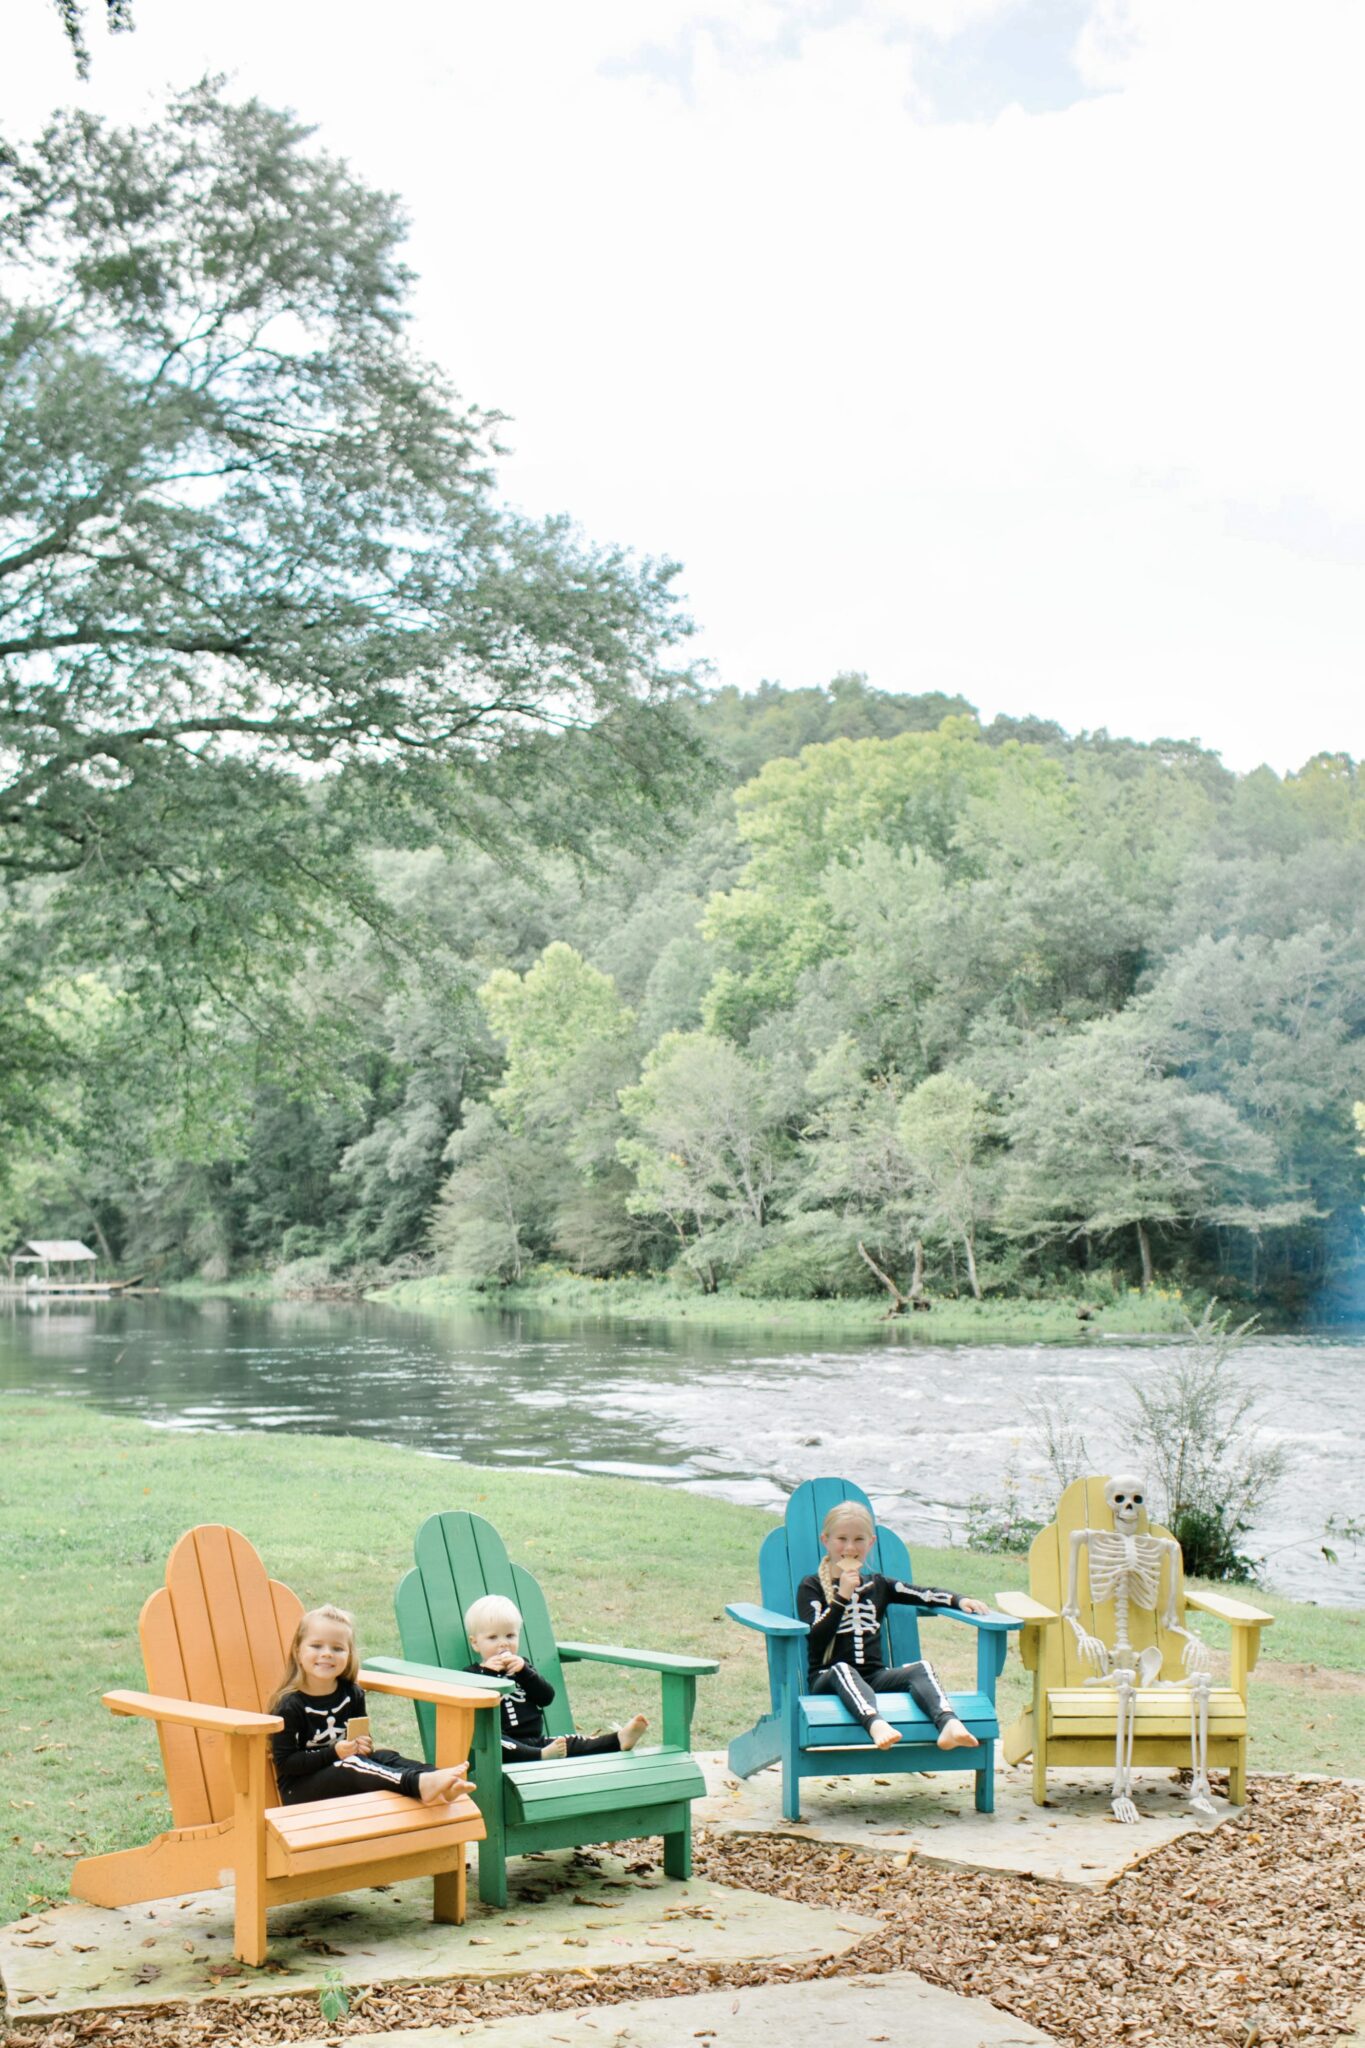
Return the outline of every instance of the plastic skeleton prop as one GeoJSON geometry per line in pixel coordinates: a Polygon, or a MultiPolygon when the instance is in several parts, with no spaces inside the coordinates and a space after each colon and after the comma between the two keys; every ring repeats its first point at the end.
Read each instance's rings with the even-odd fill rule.
{"type": "Polygon", "coordinates": [[[1214,1816],[1207,1770],[1209,1695],[1212,1684],[1210,1652],[1198,1637],[1178,1625],[1176,1599],[1181,1550],[1175,1540],[1138,1532],[1147,1489],[1141,1480],[1126,1476],[1109,1479],[1103,1496],[1113,1515],[1113,1530],[1084,1529],[1072,1531],[1067,1600],[1062,1612],[1074,1631],[1082,1658],[1097,1671],[1085,1684],[1111,1686],[1117,1694],[1116,1764],[1111,1803],[1116,1820],[1135,1823],[1139,1816],[1132,1798],[1132,1759],[1138,1688],[1187,1687],[1191,1697],[1192,1806],[1201,1816],[1214,1816]],[[1167,1595],[1159,1626],[1184,1639],[1185,1679],[1161,1680],[1162,1651],[1155,1643],[1138,1651],[1129,1640],[1129,1608],[1156,1613],[1164,1563],[1169,1558],[1167,1595]],[[1115,1641],[1112,1649],[1081,1627],[1078,1599],[1079,1556],[1082,1545],[1089,1545],[1090,1598],[1114,1603],[1115,1641]]]}

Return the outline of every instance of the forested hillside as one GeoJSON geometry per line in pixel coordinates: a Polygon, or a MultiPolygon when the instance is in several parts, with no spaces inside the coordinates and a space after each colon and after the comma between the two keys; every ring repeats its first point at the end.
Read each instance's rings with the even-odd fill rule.
{"type": "MultiPolygon", "coordinates": [[[[1348,1308],[1361,1250],[1361,1164],[1352,1107],[1365,1093],[1365,788],[1347,757],[1317,758],[1295,776],[1234,775],[1198,746],[1069,736],[1042,718],[982,725],[961,699],[884,694],[846,676],[825,689],[701,695],[689,713],[711,767],[698,760],[691,808],[672,795],[663,839],[629,850],[486,848],[452,832],[368,857],[382,918],[298,940],[289,1012],[315,1019],[325,1056],[297,1059],[221,1002],[205,1007],[191,1077],[167,1061],[164,1017],[144,1014],[137,985],[106,962],[72,963],[36,999],[48,1048],[41,1123],[11,1149],[5,1200],[8,1233],[87,1234],[125,1268],[212,1277],[285,1266],[297,1278],[430,1267],[494,1283],[548,1262],[593,1274],[669,1271],[702,1289],[819,1296],[913,1286],[962,1293],[1190,1282],[1302,1312],[1348,1308]]],[[[543,744],[537,799],[552,809],[558,759],[574,737],[543,744]]]]}

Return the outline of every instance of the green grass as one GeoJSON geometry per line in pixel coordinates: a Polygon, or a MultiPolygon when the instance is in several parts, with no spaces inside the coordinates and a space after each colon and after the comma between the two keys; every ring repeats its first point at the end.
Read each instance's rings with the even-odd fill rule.
{"type": "Polygon", "coordinates": [[[888,1336],[898,1343],[1048,1341],[1107,1332],[1134,1335],[1178,1333],[1185,1328],[1186,1302],[1177,1291],[1154,1290],[1145,1297],[1135,1291],[1120,1297],[1096,1296],[1100,1311],[1091,1322],[1078,1321],[1076,1298],[963,1300],[936,1297],[931,1312],[886,1319],[885,1297],[818,1300],[755,1298],[724,1291],[710,1295],[682,1290],[666,1281],[639,1279],[597,1280],[569,1273],[538,1273],[519,1286],[485,1289],[441,1276],[400,1282],[368,1297],[412,1310],[522,1309],[565,1315],[691,1324],[718,1329],[779,1329],[795,1333],[888,1336]]]}
{"type": "MultiPolygon", "coordinates": [[[[499,1526],[513,1554],[537,1571],[563,1635],[719,1656],[721,1673],[699,1685],[696,1742],[715,1749],[767,1707],[761,1641],[723,1619],[725,1600],[756,1595],[756,1549],[771,1520],[760,1512],[670,1489],[616,1480],[476,1468],[352,1438],[172,1433],[68,1404],[17,1399],[4,1408],[0,1454],[0,1538],[6,1563],[5,1687],[0,1699],[0,1773],[5,1787],[0,1852],[0,1922],[66,1892],[71,1856],[143,1842],[170,1821],[152,1727],[109,1715],[98,1703],[103,1690],[145,1685],[135,1631],[139,1606],[160,1583],[170,1545],[194,1522],[225,1520],[247,1532],[271,1570],[311,1603],[333,1598],[355,1610],[363,1650],[396,1651],[390,1599],[421,1517],[442,1507],[472,1507],[499,1526]]],[[[1365,1616],[1264,1597],[1280,1618],[1271,1640],[1277,1665],[1317,1665],[1317,1674],[1271,1668],[1254,1683],[1253,1756],[1260,1767],[1352,1772],[1365,1752],[1365,1691],[1360,1682],[1365,1616]]],[[[647,1676],[582,1665],[570,1677],[579,1724],[597,1726],[640,1708],[657,1718],[657,1692],[647,1676]]],[[[984,1597],[1027,1581],[1023,1559],[916,1549],[917,1576],[984,1597]]],[[[950,1684],[966,1682],[975,1658],[971,1632],[943,1620],[930,1625],[928,1648],[950,1684]]],[[[407,1708],[372,1700],[378,1736],[409,1751],[415,1736],[407,1708]]],[[[1002,1720],[1024,1703],[1028,1681],[1012,1655],[1001,1684],[1002,1720]]]]}

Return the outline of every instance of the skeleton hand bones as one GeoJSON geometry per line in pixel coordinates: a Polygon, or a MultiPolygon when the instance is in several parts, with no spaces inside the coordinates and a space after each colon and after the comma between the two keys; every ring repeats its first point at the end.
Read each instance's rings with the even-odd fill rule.
{"type": "MultiPolygon", "coordinates": [[[[1080,1655],[1097,1673],[1104,1674],[1108,1672],[1110,1652],[1101,1639],[1085,1631],[1080,1622],[1079,1607],[1069,1599],[1062,1609],[1063,1618],[1069,1622],[1075,1636],[1080,1655]]],[[[1073,1575],[1077,1536],[1073,1534],[1073,1575]]]]}

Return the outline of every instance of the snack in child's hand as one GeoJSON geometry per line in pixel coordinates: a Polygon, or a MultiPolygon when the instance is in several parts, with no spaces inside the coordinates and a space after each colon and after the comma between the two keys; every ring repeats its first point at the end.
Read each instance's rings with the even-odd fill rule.
{"type": "Polygon", "coordinates": [[[348,1719],[346,1723],[346,1739],[353,1742],[370,1736],[371,1732],[370,1720],[369,1716],[359,1716],[348,1719]]]}

